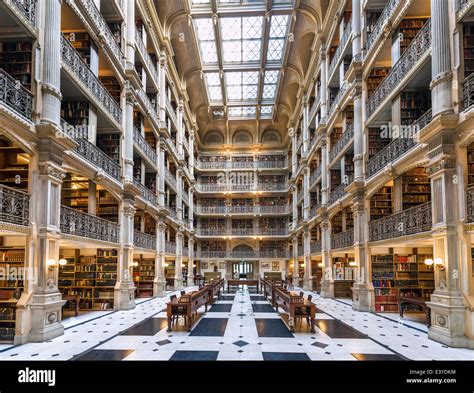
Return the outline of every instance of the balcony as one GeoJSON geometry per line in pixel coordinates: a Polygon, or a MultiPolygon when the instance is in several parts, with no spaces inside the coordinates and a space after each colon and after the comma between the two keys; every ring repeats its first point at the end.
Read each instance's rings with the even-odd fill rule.
{"type": "Polygon", "coordinates": [[[315,241],[311,242],[310,247],[311,254],[321,253],[322,248],[322,244],[321,240],[317,240],[319,241],[315,241]]]}
{"type": "Polygon", "coordinates": [[[166,104],[166,108],[169,115],[176,127],[177,125],[177,119],[176,112],[171,103],[171,102],[167,95],[165,100],[166,104]]]}
{"type": "Polygon", "coordinates": [[[134,239],[133,237],[134,246],[137,248],[145,249],[149,250],[156,251],[156,236],[137,231],[134,231],[134,239]]]}
{"type": "Polygon", "coordinates": [[[410,208],[380,219],[375,221],[369,222],[369,241],[374,242],[401,237],[418,234],[425,232],[430,232],[432,227],[432,212],[431,201],[423,204],[410,208]]]}
{"type": "Polygon", "coordinates": [[[79,54],[65,37],[61,35],[62,66],[70,75],[87,93],[93,102],[98,104],[97,106],[106,114],[117,123],[116,124],[120,129],[122,122],[122,111],[119,104],[114,99],[96,76],[92,72],[87,64],[83,60],[79,54]]]}
{"type": "Polygon", "coordinates": [[[176,175],[172,174],[172,172],[167,168],[165,168],[165,180],[173,187],[176,192],[177,190],[177,186],[176,175]]]}
{"type": "Polygon", "coordinates": [[[137,98],[139,102],[140,102],[148,117],[150,119],[154,122],[155,127],[158,129],[159,127],[159,121],[157,113],[156,104],[157,103],[153,103],[143,89],[137,89],[136,92],[137,98]]]}
{"type": "Polygon", "coordinates": [[[158,165],[158,157],[156,153],[143,136],[138,129],[134,126],[133,129],[133,137],[134,143],[142,154],[149,160],[153,163],[154,167],[158,165]]]}
{"type": "Polygon", "coordinates": [[[385,27],[394,14],[394,12],[397,7],[403,0],[389,0],[378,19],[371,33],[368,37],[363,49],[366,58],[374,46],[374,45],[379,39],[383,34],[385,27]]]}
{"type": "Polygon", "coordinates": [[[474,73],[471,73],[464,81],[462,89],[463,105],[463,109],[464,111],[469,109],[473,106],[474,102],[474,73]]]}
{"type": "Polygon", "coordinates": [[[287,236],[289,233],[287,228],[274,228],[268,227],[270,228],[258,228],[256,229],[256,233],[255,235],[259,236],[263,235],[264,236],[287,236]]]}
{"type": "Polygon", "coordinates": [[[225,227],[221,228],[199,228],[197,232],[197,236],[205,236],[220,237],[225,236],[229,237],[232,236],[236,237],[263,236],[287,236],[288,232],[287,228],[231,228],[230,230],[225,227]]]}
{"type": "Polygon", "coordinates": [[[466,189],[466,222],[469,223],[474,223],[474,186],[471,186],[466,189]]]}
{"type": "Polygon", "coordinates": [[[310,185],[313,185],[321,176],[321,165],[320,165],[311,173],[310,178],[310,185]]]}
{"type": "Polygon", "coordinates": [[[61,127],[64,133],[66,134],[78,144],[74,152],[80,155],[92,164],[92,165],[101,169],[107,174],[113,178],[120,181],[121,179],[121,169],[120,165],[99,148],[87,140],[84,132],[70,125],[63,120],[61,120],[61,127]]]}
{"type": "Polygon", "coordinates": [[[346,148],[353,139],[354,137],[354,131],[353,124],[350,124],[346,129],[340,138],[332,148],[330,151],[329,156],[329,162],[331,162],[336,159],[337,156],[346,149],[346,148]]]}
{"type": "Polygon", "coordinates": [[[228,214],[253,214],[251,215],[260,214],[286,214],[290,213],[288,205],[273,205],[271,206],[197,206],[196,211],[199,214],[221,214],[219,215],[228,214]]]}
{"type": "Polygon", "coordinates": [[[147,202],[148,202],[153,206],[157,206],[157,197],[155,193],[147,187],[134,178],[133,182],[136,187],[140,189],[140,194],[141,198],[147,202]]]}
{"type": "Polygon", "coordinates": [[[207,162],[199,160],[196,163],[196,167],[201,170],[210,169],[222,170],[227,169],[284,169],[288,167],[288,160],[280,160],[272,161],[268,160],[242,161],[229,161],[207,162]]]}
{"type": "MultiPolygon", "coordinates": [[[[406,138],[396,138],[370,159],[367,163],[367,178],[370,178],[384,169],[389,164],[394,162],[419,144],[411,137],[406,138]]],[[[410,126],[414,129],[413,135],[430,123],[432,118],[431,108],[410,126]]]]}
{"type": "Polygon", "coordinates": [[[83,10],[84,14],[94,29],[100,40],[100,44],[110,53],[115,62],[123,68],[125,67],[125,57],[119,45],[116,41],[114,36],[98,8],[93,0],[76,0],[75,3],[83,10]]]}
{"type": "Polygon", "coordinates": [[[299,202],[302,201],[304,197],[304,189],[301,189],[297,194],[297,203],[301,203],[299,202]]]}
{"type": "Polygon", "coordinates": [[[176,254],[176,243],[171,242],[169,241],[165,241],[165,253],[168,254],[176,254]]]}
{"type": "Polygon", "coordinates": [[[15,79],[2,69],[0,69],[0,104],[13,112],[29,122],[32,122],[33,106],[33,95],[26,89],[15,79]]]}
{"type": "Polygon", "coordinates": [[[153,62],[143,41],[142,37],[137,29],[135,29],[135,42],[136,48],[143,64],[144,64],[145,68],[152,80],[153,86],[154,84],[158,91],[159,84],[159,79],[157,70],[157,66],[153,62]]]}
{"type": "Polygon", "coordinates": [[[288,191],[289,186],[288,182],[284,182],[274,183],[270,182],[264,183],[260,183],[260,181],[257,185],[257,190],[260,191],[288,191]]]}
{"type": "Polygon", "coordinates": [[[321,204],[320,202],[316,203],[315,204],[312,200],[310,212],[310,218],[312,218],[316,217],[317,211],[320,207],[321,209],[321,204]]]}
{"type": "Polygon", "coordinates": [[[203,259],[236,259],[240,260],[245,259],[261,259],[266,258],[270,259],[279,258],[289,258],[289,254],[287,250],[261,250],[259,251],[200,251],[197,253],[197,257],[203,259]]]}
{"type": "Polygon", "coordinates": [[[336,109],[339,105],[341,101],[342,98],[348,89],[348,85],[345,81],[342,86],[340,88],[334,99],[330,102],[328,114],[328,121],[334,113],[336,109]]]}
{"type": "Polygon", "coordinates": [[[37,8],[38,0],[3,0],[3,2],[17,14],[19,18],[20,18],[29,25],[35,29],[37,25],[37,8]]]}
{"type": "Polygon", "coordinates": [[[316,113],[318,107],[320,103],[320,96],[318,95],[315,99],[310,110],[309,117],[310,121],[313,119],[316,113]]]}
{"type": "Polygon", "coordinates": [[[120,227],[117,223],[111,222],[93,215],[89,214],[61,205],[60,214],[60,229],[62,233],[91,239],[114,243],[118,243],[120,235],[120,227]]]}
{"type": "Polygon", "coordinates": [[[368,120],[376,112],[388,102],[393,93],[398,91],[403,81],[406,81],[412,70],[419,69],[419,62],[424,60],[429,53],[431,45],[431,20],[428,20],[412,41],[400,58],[392,68],[388,74],[372,94],[369,98],[366,107],[366,115],[368,120]]]}
{"type": "Polygon", "coordinates": [[[187,191],[183,191],[182,194],[182,199],[184,203],[188,206],[189,206],[189,198],[188,193],[187,191]]]}
{"type": "Polygon", "coordinates": [[[185,256],[189,257],[189,248],[187,247],[183,247],[182,250],[182,255],[185,256]]]}
{"type": "Polygon", "coordinates": [[[163,206],[159,206],[162,208],[168,213],[168,216],[174,219],[178,218],[177,217],[177,214],[175,209],[169,206],[165,205],[163,206]]]}
{"type": "Polygon", "coordinates": [[[28,227],[30,224],[30,196],[26,193],[0,184],[0,221],[4,223],[13,224],[28,227]]]}
{"type": "Polygon", "coordinates": [[[457,0],[456,13],[456,18],[458,22],[468,15],[471,16],[471,11],[474,4],[474,1],[470,0],[457,0]]]}
{"type": "Polygon", "coordinates": [[[347,183],[342,183],[332,190],[331,191],[329,199],[329,205],[331,205],[346,195],[346,191],[345,189],[348,185],[352,183],[353,179],[353,175],[350,175],[348,180],[347,183]]]}
{"type": "Polygon", "coordinates": [[[352,31],[352,16],[347,23],[344,29],[343,34],[341,38],[338,46],[335,52],[332,60],[329,66],[328,71],[328,81],[330,81],[337,66],[339,64],[343,54],[350,39],[352,31]]]}
{"type": "Polygon", "coordinates": [[[352,227],[351,229],[335,234],[331,235],[331,249],[334,250],[352,247],[354,243],[354,230],[352,227]]]}

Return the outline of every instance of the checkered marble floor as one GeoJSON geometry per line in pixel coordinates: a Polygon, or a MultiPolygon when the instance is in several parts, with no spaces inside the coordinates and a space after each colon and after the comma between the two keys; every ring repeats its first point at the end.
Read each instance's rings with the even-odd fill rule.
{"type": "Polygon", "coordinates": [[[306,292],[305,296],[311,294],[317,307],[316,322],[316,332],[312,333],[304,320],[295,327],[296,333],[291,333],[287,326],[287,315],[276,313],[268,301],[252,289],[244,287],[223,296],[205,312],[203,306],[199,311],[198,319],[191,332],[186,332],[181,321],[171,332],[167,332],[165,305],[170,296],[141,301],[134,310],[113,312],[66,328],[65,335],[44,343],[35,343],[9,348],[0,352],[0,360],[286,360],[346,360],[467,359],[474,360],[474,351],[447,347],[428,339],[426,332],[394,321],[380,315],[353,311],[350,304],[330,299],[324,299],[315,293],[306,292]]]}

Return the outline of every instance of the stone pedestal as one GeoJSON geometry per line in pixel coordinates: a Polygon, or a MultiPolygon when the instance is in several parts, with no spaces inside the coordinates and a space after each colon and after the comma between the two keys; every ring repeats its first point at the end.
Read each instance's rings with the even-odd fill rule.
{"type": "Polygon", "coordinates": [[[153,293],[155,297],[162,297],[166,295],[166,279],[163,277],[157,277],[154,279],[153,286],[153,293]]]}
{"type": "Polygon", "coordinates": [[[374,289],[372,284],[355,283],[353,287],[353,299],[352,306],[353,310],[364,312],[375,312],[374,293],[374,289]]]}
{"type": "Polygon", "coordinates": [[[135,287],[133,281],[124,281],[116,284],[114,291],[114,300],[115,298],[114,305],[114,310],[129,310],[135,308],[135,287]]]}
{"type": "Polygon", "coordinates": [[[58,292],[54,293],[48,294],[37,294],[33,295],[33,301],[30,307],[31,309],[31,330],[28,338],[24,337],[15,338],[15,344],[23,343],[27,341],[32,342],[43,342],[64,334],[64,328],[61,322],[61,314],[62,308],[66,301],[62,300],[62,295],[58,292]]]}
{"type": "Polygon", "coordinates": [[[334,298],[334,282],[331,280],[332,281],[324,280],[324,278],[321,284],[321,291],[320,296],[323,298],[334,298]]]}
{"type": "Polygon", "coordinates": [[[312,277],[304,277],[303,282],[303,289],[307,291],[312,291],[313,289],[313,284],[312,277]]]}
{"type": "Polygon", "coordinates": [[[175,277],[174,280],[174,290],[182,290],[184,288],[183,283],[183,278],[181,277],[175,277]]]}

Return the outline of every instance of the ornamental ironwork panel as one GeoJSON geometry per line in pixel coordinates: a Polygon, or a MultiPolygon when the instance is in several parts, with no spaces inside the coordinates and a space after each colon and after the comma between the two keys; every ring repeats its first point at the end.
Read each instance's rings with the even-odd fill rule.
{"type": "Polygon", "coordinates": [[[134,178],[133,182],[136,187],[140,189],[141,197],[146,201],[155,206],[157,205],[157,197],[155,193],[147,187],[134,178]]]}
{"type": "Polygon", "coordinates": [[[329,156],[329,161],[331,162],[336,158],[338,154],[342,152],[353,138],[354,136],[354,131],[353,124],[349,124],[346,129],[342,135],[330,151],[329,156]]]}
{"type": "Polygon", "coordinates": [[[167,168],[165,168],[165,178],[176,191],[177,189],[177,183],[175,175],[173,175],[171,171],[167,168]]]}
{"type": "Polygon", "coordinates": [[[165,244],[165,252],[169,254],[176,254],[176,243],[173,243],[169,241],[166,241],[165,244]]]}
{"type": "Polygon", "coordinates": [[[474,223],[474,186],[473,186],[466,188],[466,200],[467,218],[467,222],[470,223],[474,223]]]}
{"type": "Polygon", "coordinates": [[[353,228],[336,234],[331,235],[331,248],[332,250],[351,247],[354,243],[354,230],[353,228]]]}
{"type": "Polygon", "coordinates": [[[150,55],[142,39],[142,37],[137,29],[135,31],[135,40],[136,46],[142,57],[144,61],[146,66],[151,74],[152,79],[154,79],[155,84],[159,84],[159,79],[157,69],[157,67],[152,60],[150,55]]]}
{"type": "Polygon", "coordinates": [[[0,68],[0,102],[7,106],[20,116],[30,121],[32,120],[33,106],[33,96],[27,89],[23,87],[19,81],[10,76],[7,72],[0,68]]]}
{"type": "Polygon", "coordinates": [[[61,205],[60,214],[60,229],[62,233],[88,238],[115,243],[119,243],[120,227],[118,224],[98,217],[90,214],[85,213],[75,209],[61,205]]]}
{"type": "Polygon", "coordinates": [[[29,217],[30,209],[29,205],[30,201],[30,196],[26,193],[0,184],[0,221],[25,226],[30,226],[30,221],[29,217]]]}
{"type": "Polygon", "coordinates": [[[118,63],[125,67],[125,57],[121,49],[103,16],[93,0],[80,0],[76,2],[85,12],[92,24],[98,36],[104,37],[101,43],[106,45],[108,47],[118,63]]]}
{"type": "Polygon", "coordinates": [[[369,223],[369,241],[373,242],[427,232],[431,231],[432,225],[432,211],[431,202],[428,202],[405,210],[369,223]]]}
{"type": "MultiPolygon", "coordinates": [[[[339,104],[342,98],[342,97],[347,90],[348,89],[348,85],[345,81],[344,83],[340,88],[334,99],[330,102],[328,114],[329,119],[330,118],[339,104]]],[[[326,121],[325,117],[323,122],[323,118],[321,121],[322,124],[326,121]]]]}
{"type": "Polygon", "coordinates": [[[431,20],[428,20],[409,45],[405,51],[386,76],[369,98],[366,107],[366,114],[367,118],[370,118],[385,100],[391,94],[395,91],[400,83],[414,67],[417,63],[431,47],[431,20]]]}
{"type": "Polygon", "coordinates": [[[345,189],[348,185],[352,183],[353,179],[353,175],[350,175],[347,180],[348,181],[342,183],[332,190],[331,191],[329,200],[329,204],[331,204],[342,198],[342,197],[346,195],[346,191],[345,189]]]}
{"type": "Polygon", "coordinates": [[[99,148],[84,138],[80,137],[74,140],[79,144],[74,151],[83,157],[97,167],[102,169],[106,173],[115,179],[120,180],[121,178],[121,169],[120,165],[99,148]]]}
{"type": "Polygon", "coordinates": [[[77,51],[65,37],[61,35],[61,42],[62,64],[67,67],[74,76],[88,89],[91,94],[97,101],[106,113],[107,112],[117,123],[121,124],[122,120],[122,111],[119,104],[115,100],[85,62],[77,51]]]}
{"type": "Polygon", "coordinates": [[[156,250],[156,236],[137,231],[134,231],[134,246],[145,249],[154,250],[156,250]]]}
{"type": "Polygon", "coordinates": [[[464,79],[462,92],[463,96],[463,110],[466,110],[470,108],[474,103],[474,73],[472,73],[465,80],[464,79]]]}
{"type": "Polygon", "coordinates": [[[335,52],[332,60],[328,69],[329,81],[335,69],[337,64],[341,58],[346,45],[349,40],[350,37],[352,32],[352,16],[347,23],[344,29],[343,34],[340,41],[338,46],[335,52]]]}
{"type": "Polygon", "coordinates": [[[134,141],[137,145],[150,160],[156,165],[158,164],[158,157],[156,153],[143,136],[138,129],[134,126],[133,129],[133,139],[134,141]]]}
{"type": "Polygon", "coordinates": [[[311,185],[314,184],[321,175],[321,165],[320,165],[313,171],[310,177],[310,183],[311,185]]]}
{"type": "Polygon", "coordinates": [[[322,244],[321,240],[317,240],[319,241],[315,241],[311,242],[310,247],[311,253],[320,253],[322,249],[322,244]]]}
{"type": "Polygon", "coordinates": [[[10,0],[24,17],[34,26],[36,26],[37,14],[37,6],[38,0],[10,0]]]}

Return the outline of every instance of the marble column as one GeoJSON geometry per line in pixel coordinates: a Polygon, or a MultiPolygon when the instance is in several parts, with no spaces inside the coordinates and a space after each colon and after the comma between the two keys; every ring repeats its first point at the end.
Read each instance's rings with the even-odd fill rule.
{"type": "Polygon", "coordinates": [[[175,284],[175,290],[181,290],[183,287],[182,261],[183,238],[184,238],[182,231],[178,231],[176,234],[176,251],[175,272],[175,276],[174,280],[175,284]]]}
{"type": "Polygon", "coordinates": [[[354,221],[354,249],[355,261],[357,265],[354,278],[352,309],[359,311],[375,311],[375,304],[374,289],[371,280],[371,271],[369,262],[368,249],[367,245],[368,241],[368,221],[369,203],[367,203],[365,193],[362,187],[353,192],[353,202],[352,209],[354,221]]]}
{"type": "Polygon", "coordinates": [[[329,219],[327,216],[327,212],[325,212],[322,218],[321,227],[321,249],[323,268],[323,274],[321,284],[321,297],[326,298],[334,298],[334,282],[332,274],[331,259],[330,250],[331,232],[331,228],[329,223],[329,219]]]}
{"type": "Polygon", "coordinates": [[[178,103],[177,110],[177,148],[178,156],[180,160],[184,159],[184,151],[183,147],[184,133],[183,111],[184,109],[183,100],[180,98],[178,103]]]}
{"type": "Polygon", "coordinates": [[[306,95],[303,96],[302,105],[302,113],[303,117],[302,122],[303,144],[303,154],[301,154],[305,156],[308,152],[309,142],[309,131],[308,122],[309,112],[308,103],[308,99],[306,95]]]}
{"type": "Polygon", "coordinates": [[[188,146],[189,144],[189,163],[188,161],[189,168],[189,172],[192,178],[194,175],[194,168],[195,162],[194,151],[194,147],[195,133],[194,129],[191,129],[190,132],[188,146]]]}
{"type": "Polygon", "coordinates": [[[158,155],[159,163],[159,172],[158,195],[159,206],[165,206],[165,172],[166,168],[165,157],[165,142],[163,138],[160,138],[159,145],[159,151],[158,155]]]}
{"type": "Polygon", "coordinates": [[[293,250],[292,248],[293,256],[293,263],[294,269],[293,267],[292,284],[294,286],[298,286],[299,284],[299,277],[298,250],[298,237],[296,236],[292,238],[293,246],[293,250]]]}
{"type": "Polygon", "coordinates": [[[156,229],[157,251],[155,258],[155,274],[153,286],[153,295],[156,296],[161,297],[165,296],[166,292],[166,281],[164,273],[165,253],[165,239],[166,225],[161,217],[157,222],[156,229]]]}
{"type": "Polygon", "coordinates": [[[297,189],[296,185],[292,185],[291,191],[292,193],[292,199],[293,225],[293,229],[296,229],[298,224],[298,215],[297,196],[297,189]]]}
{"type": "Polygon", "coordinates": [[[307,166],[304,169],[303,188],[304,204],[303,209],[304,209],[303,213],[303,217],[306,221],[310,219],[310,207],[311,209],[310,202],[310,170],[309,166],[305,165],[307,166]]]}
{"type": "Polygon", "coordinates": [[[135,204],[133,196],[125,192],[120,203],[119,222],[120,220],[120,245],[118,266],[117,281],[114,290],[114,309],[119,310],[127,310],[135,307],[135,288],[132,275],[132,267],[130,266],[133,261],[133,234],[134,226],[135,204]]]}
{"type": "Polygon", "coordinates": [[[466,307],[461,291],[460,280],[461,262],[461,256],[459,240],[462,229],[458,227],[459,217],[459,209],[453,207],[453,201],[459,201],[459,193],[464,192],[453,179],[457,177],[456,158],[454,147],[456,131],[448,128],[437,132],[429,142],[430,150],[427,156],[431,158],[427,168],[431,181],[431,185],[433,256],[436,262],[439,258],[440,263],[434,265],[435,275],[435,289],[431,297],[431,301],[426,303],[431,311],[431,326],[428,333],[429,338],[453,347],[474,347],[474,339],[466,337],[466,331],[472,323],[474,313],[466,307]]]}
{"type": "Polygon", "coordinates": [[[304,268],[303,289],[305,290],[312,291],[313,289],[312,281],[311,266],[311,230],[307,227],[304,231],[303,239],[304,259],[304,268]]]}
{"type": "Polygon", "coordinates": [[[194,274],[193,270],[194,260],[194,245],[195,241],[194,239],[190,237],[188,241],[188,268],[187,285],[190,286],[194,285],[194,274]]]}
{"type": "Polygon", "coordinates": [[[135,32],[136,28],[135,15],[135,0],[127,0],[126,9],[127,7],[126,18],[126,58],[127,68],[134,69],[135,61],[135,32]]]}
{"type": "Polygon", "coordinates": [[[176,178],[177,190],[176,201],[177,217],[179,221],[183,221],[183,200],[182,196],[183,190],[183,173],[181,169],[178,169],[176,173],[176,178]]]}
{"type": "Polygon", "coordinates": [[[293,128],[288,129],[288,134],[291,140],[292,152],[291,162],[292,168],[292,176],[295,176],[297,171],[297,152],[296,145],[297,147],[296,133],[293,128]]]}
{"type": "Polygon", "coordinates": [[[449,26],[449,19],[451,14],[449,2],[445,0],[431,0],[431,40],[432,54],[431,58],[432,78],[430,86],[432,99],[432,114],[433,118],[439,114],[453,112],[452,99],[452,77],[451,52],[451,36],[449,26]]]}
{"type": "Polygon", "coordinates": [[[189,207],[188,217],[189,225],[189,229],[192,231],[194,231],[194,188],[191,186],[190,186],[188,191],[189,207]]]}
{"type": "Polygon", "coordinates": [[[324,137],[321,142],[321,202],[322,206],[328,205],[329,199],[329,186],[328,182],[329,178],[328,161],[328,150],[326,140],[324,137]]]}
{"type": "Polygon", "coordinates": [[[326,49],[323,45],[320,52],[321,62],[321,82],[320,93],[321,95],[320,100],[320,104],[321,120],[326,117],[327,113],[327,75],[327,58],[326,49]]]}
{"type": "Polygon", "coordinates": [[[137,103],[131,83],[128,80],[125,85],[125,114],[124,118],[125,124],[123,136],[123,174],[125,182],[133,183],[133,169],[134,165],[133,156],[133,131],[134,133],[133,114],[134,108],[137,103]]]}
{"type": "Polygon", "coordinates": [[[159,58],[159,69],[158,67],[159,75],[159,83],[160,87],[159,100],[159,111],[160,127],[166,128],[166,87],[166,80],[167,64],[166,53],[162,52],[159,58]]]}

